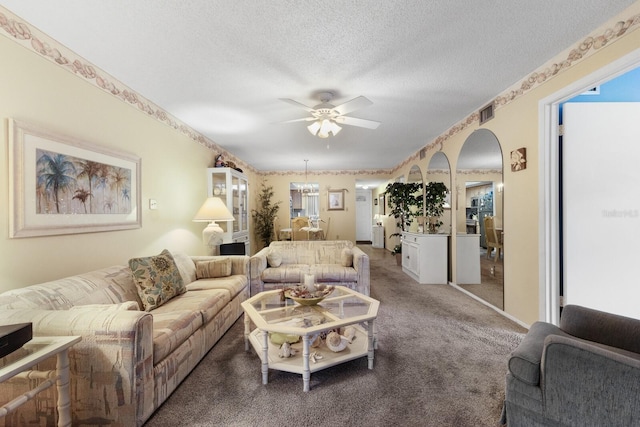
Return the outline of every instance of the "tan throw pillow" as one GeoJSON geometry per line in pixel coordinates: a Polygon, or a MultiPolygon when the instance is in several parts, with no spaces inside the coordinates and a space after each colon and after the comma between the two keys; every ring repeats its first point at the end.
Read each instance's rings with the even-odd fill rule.
{"type": "Polygon", "coordinates": [[[353,253],[351,249],[349,248],[344,248],[341,253],[341,262],[342,266],[347,267],[348,267],[352,266],[353,262],[353,253]]]}
{"type": "Polygon", "coordinates": [[[160,255],[141,258],[134,258],[129,260],[129,265],[139,294],[144,307],[145,311],[150,311],[160,306],[176,296],[187,291],[182,278],[171,253],[165,249],[160,255]]]}
{"type": "Polygon", "coordinates": [[[196,261],[196,278],[199,279],[226,277],[231,275],[232,263],[230,258],[226,257],[212,260],[202,261],[196,261]]]}
{"type": "Polygon", "coordinates": [[[282,261],[282,255],[279,251],[272,249],[268,252],[267,257],[267,261],[270,267],[278,267],[281,265],[282,261]]]}

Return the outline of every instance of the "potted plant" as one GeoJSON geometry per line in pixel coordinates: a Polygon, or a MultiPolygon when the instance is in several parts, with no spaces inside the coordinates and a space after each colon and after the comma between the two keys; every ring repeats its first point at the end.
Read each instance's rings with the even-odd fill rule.
{"type": "Polygon", "coordinates": [[[448,190],[445,184],[441,182],[429,182],[425,187],[425,213],[428,223],[428,233],[437,233],[438,229],[443,223],[441,219],[444,212],[444,206],[446,194],[448,190]]]}
{"type": "Polygon", "coordinates": [[[263,243],[263,247],[268,247],[274,237],[274,222],[280,207],[279,205],[281,202],[272,203],[271,200],[274,194],[272,186],[267,186],[266,182],[264,179],[261,183],[261,189],[258,198],[258,208],[251,211],[254,222],[256,237],[263,243]]]}
{"type": "Polygon", "coordinates": [[[391,252],[395,255],[397,264],[399,267],[402,263],[402,259],[401,257],[402,251],[402,245],[400,244],[396,244],[398,245],[395,245],[391,252]]]}
{"type": "MultiPolygon", "coordinates": [[[[418,182],[414,183],[407,183],[395,182],[387,185],[385,192],[389,206],[391,206],[390,215],[397,219],[396,226],[402,231],[393,233],[389,236],[401,238],[402,232],[406,231],[411,224],[414,217],[422,215],[423,205],[422,188],[422,184],[418,182]]],[[[399,242],[391,252],[395,254],[399,265],[401,262],[401,245],[399,242]]]]}

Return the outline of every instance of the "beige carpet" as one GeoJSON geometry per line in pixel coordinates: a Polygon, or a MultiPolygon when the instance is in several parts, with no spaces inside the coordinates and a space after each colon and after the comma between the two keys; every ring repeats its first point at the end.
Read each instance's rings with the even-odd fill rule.
{"type": "Polygon", "coordinates": [[[371,256],[372,296],[381,302],[377,323],[379,344],[373,370],[367,369],[367,359],[363,358],[311,374],[311,391],[303,393],[301,375],[269,370],[269,385],[261,384],[260,361],[254,351],[244,352],[242,318],[233,326],[147,423],[147,427],[170,426],[237,426],[241,427],[282,426],[448,426],[462,427],[495,426],[500,417],[508,356],[521,340],[525,330],[488,307],[448,285],[419,285],[404,274],[389,251],[360,245],[371,256]]]}

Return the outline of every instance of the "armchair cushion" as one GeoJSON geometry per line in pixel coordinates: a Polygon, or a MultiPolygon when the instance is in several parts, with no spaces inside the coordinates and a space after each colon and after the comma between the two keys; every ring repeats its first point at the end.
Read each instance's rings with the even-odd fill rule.
{"type": "Polygon", "coordinates": [[[186,287],[171,253],[165,249],[159,255],[139,258],[133,258],[128,261],[143,305],[146,311],[150,311],[160,306],[175,296],[186,292],[186,287]]]}

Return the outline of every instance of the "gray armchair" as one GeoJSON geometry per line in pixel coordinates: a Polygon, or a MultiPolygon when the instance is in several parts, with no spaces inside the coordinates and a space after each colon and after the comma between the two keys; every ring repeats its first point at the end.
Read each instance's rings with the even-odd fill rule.
{"type": "Polygon", "coordinates": [[[563,309],[559,327],[543,322],[535,322],[521,343],[510,356],[506,381],[505,403],[500,424],[512,427],[547,426],[640,426],[640,320],[629,318],[570,304],[563,309]]]}

